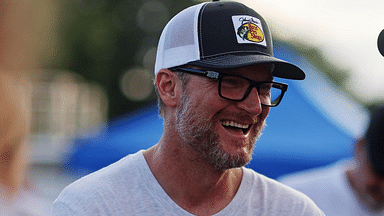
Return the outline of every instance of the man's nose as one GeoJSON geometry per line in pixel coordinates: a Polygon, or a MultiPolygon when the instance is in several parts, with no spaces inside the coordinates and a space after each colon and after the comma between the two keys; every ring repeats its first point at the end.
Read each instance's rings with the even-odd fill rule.
{"type": "Polygon", "coordinates": [[[246,111],[251,114],[256,116],[260,114],[262,111],[262,107],[259,95],[256,87],[254,87],[249,94],[245,100],[238,102],[238,107],[246,111]]]}

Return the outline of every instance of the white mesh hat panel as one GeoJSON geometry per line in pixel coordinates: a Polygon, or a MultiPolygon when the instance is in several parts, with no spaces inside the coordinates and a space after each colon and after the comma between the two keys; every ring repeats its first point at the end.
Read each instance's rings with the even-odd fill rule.
{"type": "Polygon", "coordinates": [[[202,6],[207,3],[203,3],[188,8],[182,11],[169,21],[162,33],[160,37],[158,46],[157,51],[155,67],[155,75],[161,68],[170,68],[176,66],[182,65],[192,61],[199,60],[199,49],[197,29],[198,19],[199,13],[202,6]]]}

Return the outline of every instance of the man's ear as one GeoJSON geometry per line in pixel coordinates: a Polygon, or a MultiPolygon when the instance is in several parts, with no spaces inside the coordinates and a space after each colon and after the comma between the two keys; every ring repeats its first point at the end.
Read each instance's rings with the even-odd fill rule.
{"type": "Polygon", "coordinates": [[[161,69],[156,76],[156,83],[159,95],[163,101],[165,105],[171,107],[175,107],[177,104],[178,91],[179,91],[178,87],[179,87],[177,75],[173,72],[167,69],[161,69]]]}

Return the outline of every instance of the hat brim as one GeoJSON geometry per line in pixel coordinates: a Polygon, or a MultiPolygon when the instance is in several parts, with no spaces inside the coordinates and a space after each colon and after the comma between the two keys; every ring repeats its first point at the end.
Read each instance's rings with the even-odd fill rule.
{"type": "Polygon", "coordinates": [[[243,67],[261,64],[266,64],[270,63],[275,65],[275,69],[272,73],[273,76],[283,78],[297,80],[301,80],[305,79],[305,73],[298,67],[292,64],[280,59],[265,55],[255,54],[245,53],[247,54],[229,54],[213,57],[191,62],[189,64],[196,66],[208,68],[227,69],[234,68],[243,67]]]}

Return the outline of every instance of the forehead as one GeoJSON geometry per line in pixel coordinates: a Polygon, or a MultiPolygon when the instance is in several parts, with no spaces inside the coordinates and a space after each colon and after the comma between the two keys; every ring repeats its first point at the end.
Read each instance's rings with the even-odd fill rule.
{"type": "Polygon", "coordinates": [[[260,64],[262,65],[257,65],[245,67],[231,69],[217,70],[219,72],[223,72],[229,74],[233,74],[238,75],[249,78],[249,79],[258,81],[259,80],[263,80],[261,81],[268,80],[273,80],[272,73],[273,69],[273,65],[271,64],[260,64]]]}

